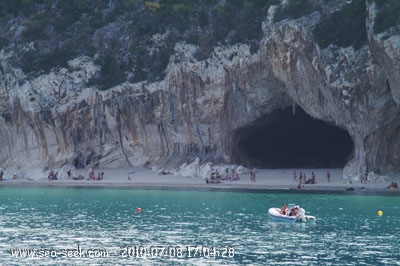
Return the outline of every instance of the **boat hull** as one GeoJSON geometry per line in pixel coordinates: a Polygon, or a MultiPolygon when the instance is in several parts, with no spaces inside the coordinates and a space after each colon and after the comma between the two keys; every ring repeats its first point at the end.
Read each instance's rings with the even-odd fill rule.
{"type": "Polygon", "coordinates": [[[304,219],[302,219],[297,216],[292,216],[284,215],[280,214],[280,209],[278,208],[271,208],[268,210],[268,214],[274,221],[291,222],[315,222],[316,220],[317,219],[313,216],[308,215],[304,215],[304,219]]]}

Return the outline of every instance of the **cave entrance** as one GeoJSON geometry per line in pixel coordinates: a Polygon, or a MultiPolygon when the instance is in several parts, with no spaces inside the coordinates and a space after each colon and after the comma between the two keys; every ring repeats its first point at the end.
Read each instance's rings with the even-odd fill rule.
{"type": "Polygon", "coordinates": [[[298,106],[294,111],[292,107],[287,108],[275,111],[262,117],[250,125],[237,129],[233,135],[233,140],[232,155],[235,163],[241,164],[247,167],[274,168],[331,168],[344,167],[347,162],[352,158],[353,152],[353,143],[352,139],[347,131],[327,123],[321,120],[313,118],[307,114],[298,106]]]}

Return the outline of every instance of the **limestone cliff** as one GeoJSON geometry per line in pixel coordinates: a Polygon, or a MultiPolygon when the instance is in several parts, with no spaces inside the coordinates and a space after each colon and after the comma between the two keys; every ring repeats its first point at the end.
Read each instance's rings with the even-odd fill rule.
{"type": "MultiPolygon", "coordinates": [[[[48,167],[59,167],[68,164],[78,167],[102,166],[107,167],[150,165],[165,169],[178,168],[183,162],[191,162],[200,157],[200,162],[233,163],[232,153],[237,143],[236,130],[253,124],[259,119],[278,109],[297,104],[313,117],[329,122],[348,131],[354,142],[354,150],[352,158],[345,167],[344,177],[355,177],[366,171],[386,173],[400,170],[399,154],[400,150],[400,37],[396,29],[376,35],[372,29],[376,6],[370,2],[367,6],[368,17],[366,24],[368,40],[359,50],[351,47],[344,48],[332,45],[322,49],[314,39],[312,31],[321,19],[321,14],[316,12],[300,18],[273,22],[271,18],[266,18],[262,25],[263,37],[255,53],[248,44],[241,44],[216,47],[209,58],[198,60],[196,54],[197,46],[177,42],[162,80],[153,82],[125,82],[106,90],[96,90],[88,81],[101,71],[94,58],[87,56],[77,56],[64,67],[53,68],[50,72],[34,76],[29,75],[13,64],[15,56],[13,50],[2,49],[0,56],[0,97],[1,117],[0,122],[1,166],[25,169],[33,166],[48,167]]],[[[27,51],[35,51],[35,45],[27,43],[23,48],[27,51]]]]}

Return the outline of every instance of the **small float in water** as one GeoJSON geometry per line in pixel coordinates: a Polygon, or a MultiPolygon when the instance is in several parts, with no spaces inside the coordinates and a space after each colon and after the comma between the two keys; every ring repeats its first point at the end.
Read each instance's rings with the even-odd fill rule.
{"type": "Polygon", "coordinates": [[[305,215],[305,210],[297,205],[291,204],[289,204],[284,214],[281,213],[281,208],[277,208],[273,207],[268,210],[268,214],[272,219],[276,221],[291,222],[315,222],[316,220],[315,216],[305,215]]]}

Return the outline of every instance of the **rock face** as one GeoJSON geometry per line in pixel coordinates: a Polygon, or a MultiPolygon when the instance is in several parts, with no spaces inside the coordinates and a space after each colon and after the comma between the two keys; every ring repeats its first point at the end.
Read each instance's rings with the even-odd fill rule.
{"type": "Polygon", "coordinates": [[[368,44],[358,50],[333,46],[321,49],[313,39],[312,30],[321,17],[318,12],[296,20],[285,20],[276,24],[266,20],[263,24],[264,37],[257,52],[252,54],[248,45],[241,45],[216,48],[210,58],[200,61],[195,58],[196,47],[188,44],[177,44],[166,71],[166,78],[159,82],[124,83],[104,92],[85,85],[100,70],[92,58],[82,56],[70,61],[67,68],[53,69],[50,73],[31,78],[11,64],[12,53],[3,49],[0,55],[1,70],[0,75],[0,120],[1,166],[25,169],[33,166],[48,167],[59,167],[69,164],[79,167],[112,167],[146,165],[167,169],[178,168],[183,162],[191,162],[198,158],[203,162],[233,163],[234,158],[232,152],[238,140],[235,134],[238,129],[251,125],[260,118],[266,116],[275,110],[297,104],[313,117],[329,122],[348,131],[354,142],[354,152],[344,171],[345,178],[354,178],[365,172],[387,173],[400,170],[400,132],[400,35],[385,33],[376,36],[372,31],[373,7],[368,6],[370,20],[367,20],[368,44]]]}

